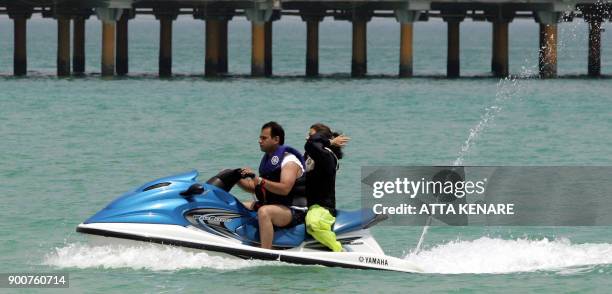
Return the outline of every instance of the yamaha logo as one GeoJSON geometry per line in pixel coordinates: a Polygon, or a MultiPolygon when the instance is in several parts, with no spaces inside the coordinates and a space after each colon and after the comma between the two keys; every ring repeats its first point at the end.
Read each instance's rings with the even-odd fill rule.
{"type": "Polygon", "coordinates": [[[279,157],[275,155],[275,156],[272,157],[271,160],[272,165],[277,165],[279,161],[279,157]]]}
{"type": "Polygon", "coordinates": [[[389,266],[388,261],[387,259],[371,257],[366,257],[360,256],[359,259],[360,262],[365,263],[373,264],[378,265],[389,266]]]}

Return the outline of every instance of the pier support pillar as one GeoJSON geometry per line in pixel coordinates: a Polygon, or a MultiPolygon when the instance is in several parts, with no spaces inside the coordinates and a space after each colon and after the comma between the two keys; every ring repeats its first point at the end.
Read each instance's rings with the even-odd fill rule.
{"type": "Polygon", "coordinates": [[[73,37],[72,58],[73,74],[83,74],[85,71],[85,27],[86,19],[88,19],[91,14],[90,9],[79,14],[73,16],[73,37]]]}
{"type": "Polygon", "coordinates": [[[413,23],[419,18],[420,11],[410,10],[395,10],[395,16],[400,24],[400,50],[399,73],[399,77],[411,77],[413,74],[413,23]]]}
{"type": "Polygon", "coordinates": [[[134,18],[135,14],[134,10],[130,9],[125,9],[116,24],[116,55],[115,59],[116,65],[116,72],[118,76],[123,76],[128,74],[129,70],[129,42],[128,38],[129,34],[129,20],[134,18]]]}
{"type": "Polygon", "coordinates": [[[495,77],[507,77],[509,74],[508,31],[508,22],[504,21],[493,21],[492,40],[492,50],[491,71],[495,77]]]}
{"type": "Polygon", "coordinates": [[[209,77],[217,76],[221,71],[220,65],[221,55],[221,41],[222,27],[221,20],[211,18],[211,19],[206,20],[205,45],[206,46],[205,69],[205,75],[209,77]]]}
{"type": "Polygon", "coordinates": [[[115,73],[115,69],[116,29],[117,20],[119,20],[122,14],[122,10],[113,8],[96,8],[96,13],[98,17],[102,22],[102,46],[101,69],[101,76],[113,76],[115,73]]]}
{"type": "Polygon", "coordinates": [[[319,75],[319,26],[320,20],[307,20],[307,39],[306,62],[306,76],[313,77],[319,75]]]}
{"type": "Polygon", "coordinates": [[[265,61],[265,76],[271,76],[272,74],[272,50],[273,48],[272,43],[273,21],[271,20],[266,22],[264,28],[265,32],[264,40],[265,52],[264,57],[265,61]]]}
{"type": "Polygon", "coordinates": [[[445,22],[447,22],[448,29],[447,34],[447,78],[456,78],[460,76],[460,23],[464,18],[465,16],[463,11],[446,11],[442,13],[445,15],[443,18],[445,22]]]}
{"type": "Polygon", "coordinates": [[[515,11],[509,9],[500,5],[490,10],[486,10],[487,20],[492,23],[492,48],[491,71],[495,77],[499,77],[501,78],[509,76],[509,41],[508,30],[509,24],[514,17],[515,11]]]}
{"type": "Polygon", "coordinates": [[[231,19],[231,15],[219,21],[219,49],[218,68],[217,72],[221,74],[228,74],[228,27],[229,19],[231,19]]]}
{"type": "Polygon", "coordinates": [[[102,49],[101,68],[101,72],[102,76],[113,76],[115,73],[115,28],[116,22],[108,21],[103,21],[102,26],[102,49]]]}
{"type": "Polygon", "coordinates": [[[600,54],[601,46],[601,21],[589,21],[589,42],[588,65],[588,75],[592,77],[599,77],[601,74],[601,58],[600,54]]]}
{"type": "Polygon", "coordinates": [[[401,77],[411,77],[413,74],[413,22],[400,23],[400,52],[399,75],[401,77]]]}
{"type": "Polygon", "coordinates": [[[300,11],[300,15],[303,21],[305,21],[307,26],[306,47],[306,76],[311,77],[318,76],[319,72],[319,24],[323,19],[325,15],[325,9],[319,9],[317,10],[313,9],[300,11]]]}
{"type": "Polygon", "coordinates": [[[280,10],[273,10],[270,20],[266,21],[265,26],[265,67],[265,76],[272,76],[273,70],[273,22],[280,19],[281,13],[280,15],[280,10]]]}
{"type": "Polygon", "coordinates": [[[596,4],[594,5],[584,6],[581,8],[585,22],[587,22],[589,26],[588,55],[588,75],[591,77],[599,77],[601,74],[601,24],[603,20],[603,15],[605,12],[605,8],[601,5],[596,4]]]}
{"type": "Polygon", "coordinates": [[[160,77],[168,77],[172,76],[172,22],[177,19],[178,13],[178,9],[163,9],[154,9],[155,16],[160,22],[159,57],[158,63],[159,67],[158,73],[160,77]]]}
{"type": "Polygon", "coordinates": [[[265,23],[271,19],[272,13],[272,6],[266,7],[250,9],[244,10],[248,19],[252,24],[252,43],[251,76],[258,77],[265,76],[266,72],[266,60],[265,56],[266,46],[266,32],[265,23]]]}
{"type": "Polygon", "coordinates": [[[27,26],[27,20],[32,16],[32,11],[30,8],[22,7],[7,7],[9,17],[14,21],[14,63],[13,70],[15,76],[22,76],[27,74],[27,45],[26,38],[27,26]]]}
{"type": "Polygon", "coordinates": [[[354,11],[351,19],[352,23],[352,52],[351,75],[353,77],[364,77],[367,73],[367,23],[371,18],[371,11],[354,11]]]}
{"type": "Polygon", "coordinates": [[[307,35],[306,66],[306,76],[313,77],[318,76],[319,72],[319,21],[315,20],[307,20],[307,35]]]}
{"type": "Polygon", "coordinates": [[[554,78],[557,74],[557,24],[561,17],[561,13],[552,11],[536,11],[536,21],[540,24],[539,43],[539,74],[541,78],[554,78]]]}
{"type": "Polygon", "coordinates": [[[208,7],[205,9],[196,9],[194,12],[194,19],[203,19],[206,23],[205,28],[205,76],[212,77],[227,73],[228,71],[228,22],[233,18],[234,10],[232,9],[217,7],[208,7]]]}
{"type": "Polygon", "coordinates": [[[265,23],[260,23],[252,22],[252,55],[251,76],[265,76],[265,23]]]}
{"type": "Polygon", "coordinates": [[[448,35],[447,58],[447,77],[451,78],[455,78],[460,76],[460,21],[448,21],[448,35]]]}
{"type": "Polygon", "coordinates": [[[557,24],[540,24],[540,38],[539,63],[539,67],[540,77],[545,78],[551,78],[556,77],[557,73],[557,24]]]}
{"type": "Polygon", "coordinates": [[[70,18],[66,16],[56,16],[58,25],[57,27],[58,31],[57,38],[57,76],[69,76],[71,72],[71,64],[70,55],[71,51],[70,46],[70,18]]]}

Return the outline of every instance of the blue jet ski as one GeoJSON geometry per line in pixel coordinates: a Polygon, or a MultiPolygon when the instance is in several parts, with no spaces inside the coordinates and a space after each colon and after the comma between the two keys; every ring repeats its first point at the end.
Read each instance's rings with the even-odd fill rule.
{"type": "Polygon", "coordinates": [[[308,235],[304,223],[288,228],[276,229],[273,242],[273,249],[263,249],[259,247],[259,239],[257,213],[248,209],[236,198],[228,192],[240,178],[240,173],[235,170],[226,170],[203,183],[197,182],[198,172],[194,171],[155,180],[121,196],[77,227],[76,231],[88,235],[97,242],[110,243],[122,243],[126,240],[158,243],[164,245],[177,246],[206,251],[212,254],[248,259],[276,260],[290,263],[331,266],[364,269],[376,269],[409,272],[421,271],[417,266],[405,260],[385,255],[382,249],[370,233],[369,228],[386,217],[374,214],[371,210],[337,211],[336,222],[333,229],[337,235],[337,239],[343,246],[345,252],[333,252],[308,235]]]}

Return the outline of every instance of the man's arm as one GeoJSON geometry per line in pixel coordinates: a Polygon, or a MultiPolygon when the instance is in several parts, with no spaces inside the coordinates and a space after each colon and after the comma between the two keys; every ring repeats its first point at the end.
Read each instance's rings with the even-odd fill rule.
{"type": "Polygon", "coordinates": [[[276,182],[265,180],[264,185],[263,183],[265,189],[273,193],[284,196],[289,194],[293,187],[297,178],[298,178],[301,172],[301,167],[297,163],[293,162],[289,162],[281,168],[281,177],[280,182],[276,182]]]}

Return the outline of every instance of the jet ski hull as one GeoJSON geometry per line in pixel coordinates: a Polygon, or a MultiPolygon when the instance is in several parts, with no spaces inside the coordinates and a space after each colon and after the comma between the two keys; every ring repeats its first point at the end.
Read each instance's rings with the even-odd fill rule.
{"type": "Polygon", "coordinates": [[[316,241],[304,242],[298,247],[281,250],[274,250],[264,249],[243,244],[236,239],[226,238],[204,232],[197,228],[189,226],[158,224],[116,223],[90,223],[77,226],[77,232],[93,236],[99,241],[106,243],[117,243],[118,239],[154,243],[182,247],[197,250],[202,250],[212,254],[247,259],[273,260],[296,264],[311,265],[320,265],[334,267],[383,270],[405,272],[422,272],[418,266],[399,258],[384,255],[383,251],[366,229],[343,235],[339,239],[349,251],[337,253],[323,249],[316,241]]]}

